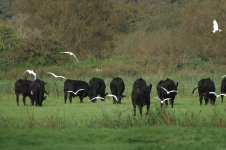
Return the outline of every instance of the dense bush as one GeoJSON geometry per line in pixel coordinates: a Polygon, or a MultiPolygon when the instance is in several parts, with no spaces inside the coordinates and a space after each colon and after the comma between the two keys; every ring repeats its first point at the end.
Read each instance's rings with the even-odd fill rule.
{"type": "Polygon", "coordinates": [[[73,51],[81,61],[88,63],[90,58],[95,58],[106,63],[99,65],[111,73],[119,73],[124,71],[132,70],[133,74],[156,73],[172,72],[183,69],[199,68],[203,71],[212,72],[215,64],[222,67],[226,64],[225,58],[226,54],[224,51],[225,45],[225,41],[224,26],[226,26],[225,18],[226,18],[225,12],[226,2],[221,0],[214,1],[210,0],[203,1],[201,0],[119,0],[67,0],[63,1],[59,0],[15,0],[12,7],[13,17],[1,25],[0,33],[0,54],[5,56],[1,61],[1,70],[8,71],[7,66],[26,66],[37,65],[41,66],[48,65],[62,65],[66,64],[71,65],[72,58],[59,53],[63,51],[73,51]],[[218,22],[220,27],[223,31],[220,33],[212,34],[212,20],[215,18],[218,22]],[[115,64],[116,60],[111,61],[112,54],[116,57],[129,58],[115,64]]]}

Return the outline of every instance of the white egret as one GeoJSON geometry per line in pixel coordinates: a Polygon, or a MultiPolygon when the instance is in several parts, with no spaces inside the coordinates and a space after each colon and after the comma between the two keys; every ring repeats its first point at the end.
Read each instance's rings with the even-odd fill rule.
{"type": "Polygon", "coordinates": [[[163,87],[160,87],[168,93],[166,94],[169,94],[173,92],[179,92],[175,90],[173,90],[169,91],[163,87]]]}
{"type": "Polygon", "coordinates": [[[75,56],[76,55],[71,52],[62,52],[60,53],[68,54],[74,57],[77,61],[78,62],[79,62],[78,58],[75,56]]]}

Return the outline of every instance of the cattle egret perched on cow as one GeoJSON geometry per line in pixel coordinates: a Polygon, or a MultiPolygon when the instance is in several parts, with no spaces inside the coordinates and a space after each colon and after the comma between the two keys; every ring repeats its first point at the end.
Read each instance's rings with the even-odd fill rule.
{"type": "Polygon", "coordinates": [[[104,98],[99,96],[95,97],[89,100],[92,101],[96,99],[103,99],[104,101],[104,98]]]}
{"type": "Polygon", "coordinates": [[[217,21],[214,19],[213,22],[213,29],[212,33],[215,33],[217,31],[221,32],[222,30],[219,29],[217,21]]]}
{"type": "Polygon", "coordinates": [[[172,98],[166,98],[162,100],[158,97],[154,97],[154,98],[159,100],[163,105],[164,101],[168,101],[172,98]]]}
{"type": "Polygon", "coordinates": [[[68,54],[74,57],[77,61],[78,63],[79,61],[75,55],[71,52],[60,52],[63,53],[68,54]]]}
{"type": "Polygon", "coordinates": [[[177,93],[179,91],[173,90],[169,91],[163,87],[160,87],[168,93],[166,94],[169,94],[173,92],[177,93]]]}
{"type": "Polygon", "coordinates": [[[67,79],[63,76],[59,76],[51,72],[47,72],[47,73],[52,75],[56,78],[60,78],[67,79]]]}
{"type": "Polygon", "coordinates": [[[217,97],[222,96],[226,96],[226,94],[218,94],[214,92],[209,92],[209,94],[213,94],[217,97]]]}
{"type": "Polygon", "coordinates": [[[27,72],[28,73],[33,75],[34,76],[34,80],[36,80],[36,73],[32,70],[26,70],[23,74],[27,72]]]}
{"type": "Polygon", "coordinates": [[[108,94],[108,95],[105,96],[108,97],[114,97],[117,102],[118,102],[118,100],[117,96],[112,94],[108,94]]]}
{"type": "Polygon", "coordinates": [[[80,89],[75,92],[71,91],[67,91],[68,93],[72,93],[76,95],[77,95],[77,93],[84,90],[85,89],[80,89]]]}

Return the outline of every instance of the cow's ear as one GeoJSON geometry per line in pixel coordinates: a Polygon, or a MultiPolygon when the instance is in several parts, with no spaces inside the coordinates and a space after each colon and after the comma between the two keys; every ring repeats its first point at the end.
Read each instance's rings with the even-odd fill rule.
{"type": "Polygon", "coordinates": [[[177,81],[176,86],[177,88],[179,83],[177,81]]]}

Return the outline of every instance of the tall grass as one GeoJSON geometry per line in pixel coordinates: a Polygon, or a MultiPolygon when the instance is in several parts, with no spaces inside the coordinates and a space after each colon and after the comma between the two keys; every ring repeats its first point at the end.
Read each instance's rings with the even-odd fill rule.
{"type": "Polygon", "coordinates": [[[75,118],[70,118],[76,120],[68,122],[68,118],[60,112],[48,113],[40,118],[36,110],[32,109],[28,107],[23,119],[21,120],[7,118],[7,115],[0,113],[0,128],[16,128],[20,129],[31,128],[87,128],[121,128],[144,127],[164,125],[166,126],[189,127],[219,127],[226,128],[226,119],[218,110],[214,109],[207,115],[203,113],[206,113],[201,111],[197,113],[189,111],[184,112],[177,116],[174,111],[170,111],[164,107],[162,108],[157,107],[157,108],[151,110],[149,114],[145,116],[133,116],[131,112],[131,114],[126,114],[122,111],[114,112],[114,114],[109,113],[105,110],[101,110],[101,114],[98,116],[90,115],[86,117],[77,119],[75,118]]]}

